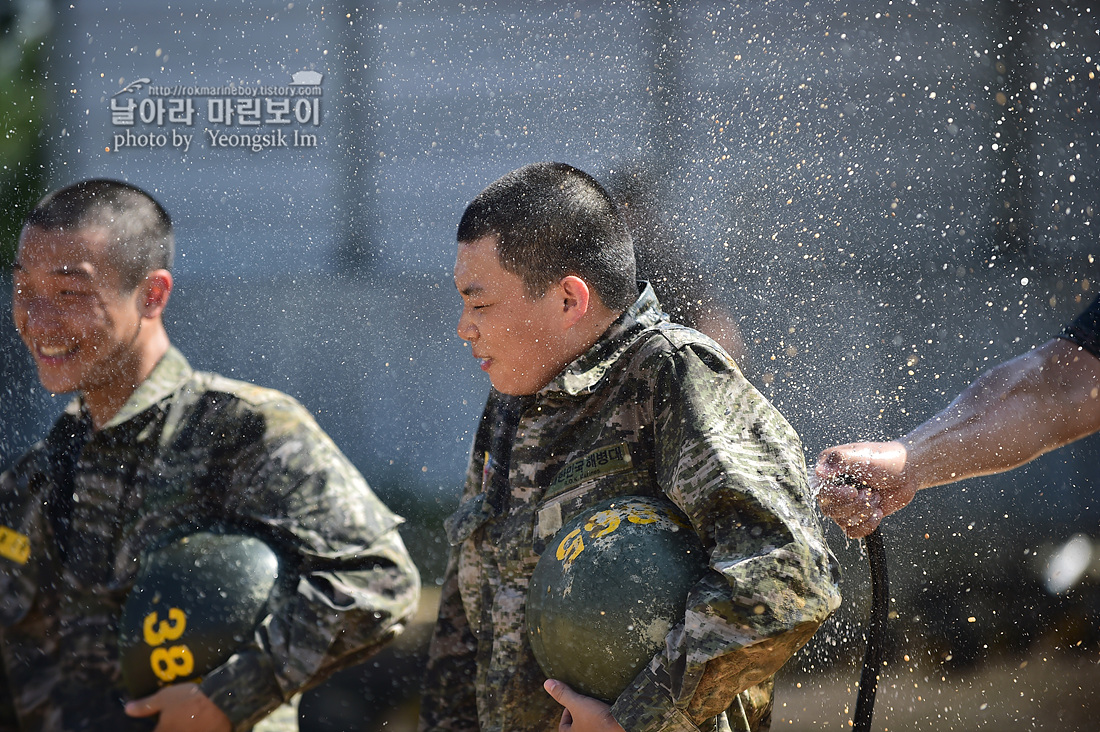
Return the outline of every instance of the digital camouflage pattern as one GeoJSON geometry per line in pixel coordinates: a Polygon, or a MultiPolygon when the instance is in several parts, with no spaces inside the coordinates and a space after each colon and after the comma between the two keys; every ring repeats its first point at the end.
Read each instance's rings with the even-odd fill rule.
{"type": "Polygon", "coordinates": [[[304,408],[284,393],[192,370],[179,352],[172,348],[114,418],[97,432],[76,398],[46,437],[0,477],[0,524],[22,552],[0,538],[0,648],[22,730],[149,730],[156,721],[125,716],[117,644],[120,615],[144,550],[199,529],[232,529],[262,538],[280,555],[282,576],[251,644],[204,678],[200,687],[231,719],[236,730],[248,728],[303,688],[362,658],[400,631],[419,599],[419,577],[395,529],[402,520],[390,512],[304,408]]]}
{"type": "Polygon", "coordinates": [[[770,724],[773,675],[840,603],[836,562],[827,548],[809,491],[800,441],[788,423],[743,377],[731,358],[716,343],[689,328],[669,323],[648,285],[638,301],[615,322],[598,342],[533,397],[509,397],[492,391],[476,436],[462,503],[446,525],[452,547],[425,681],[420,730],[502,732],[557,731],[562,709],[542,688],[543,677],[526,639],[524,613],[528,582],[537,560],[559,528],[583,509],[615,495],[666,495],[688,516],[710,556],[710,570],[689,592],[685,617],[666,637],[666,647],[615,701],[611,713],[627,731],[762,730],[770,724]]]}

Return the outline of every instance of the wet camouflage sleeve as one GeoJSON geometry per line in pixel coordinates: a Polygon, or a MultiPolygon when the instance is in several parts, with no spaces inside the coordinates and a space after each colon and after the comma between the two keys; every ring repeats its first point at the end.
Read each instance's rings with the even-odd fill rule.
{"type": "Polygon", "coordinates": [[[684,624],[671,632],[666,648],[614,703],[612,713],[626,730],[696,730],[696,726],[724,711],[734,695],[770,678],[839,605],[836,571],[810,499],[800,441],[783,417],[744,379],[728,359],[700,345],[686,344],[650,367],[659,374],[653,391],[658,484],[691,520],[710,552],[711,571],[690,591],[684,624]]]}
{"type": "Polygon", "coordinates": [[[297,594],[280,601],[258,631],[255,646],[238,653],[202,681],[201,688],[233,721],[236,730],[250,727],[292,695],[320,682],[336,671],[364,659],[399,632],[415,605],[418,593],[415,570],[397,533],[391,532],[374,543],[370,552],[361,554],[353,564],[375,565],[372,569],[310,572],[299,581],[297,594]]]}
{"type": "MultiPolygon", "coordinates": [[[[478,645],[467,618],[460,593],[458,579],[459,547],[451,547],[445,573],[437,620],[430,644],[427,666],[422,687],[420,715],[418,729],[422,732],[478,732],[479,724],[474,683],[477,671],[476,657],[478,645]]],[[[483,413],[468,466],[462,499],[463,504],[473,498],[480,487],[492,411],[488,404],[483,413]]]]}
{"type": "Polygon", "coordinates": [[[278,587],[269,604],[271,612],[258,629],[253,648],[238,653],[202,681],[202,690],[224,711],[238,729],[248,727],[295,693],[322,680],[334,671],[366,657],[395,635],[415,608],[419,591],[419,577],[396,530],[396,519],[369,490],[360,475],[298,404],[278,399],[265,405],[265,434],[259,444],[225,452],[233,464],[231,493],[242,501],[231,509],[238,518],[266,523],[288,539],[294,550],[298,580],[294,588],[278,587]]]}
{"type": "Polygon", "coordinates": [[[422,689],[420,717],[418,729],[422,731],[459,732],[477,732],[479,728],[475,689],[472,681],[476,676],[476,660],[477,644],[465,615],[457,583],[457,552],[452,552],[447,565],[436,626],[429,649],[429,659],[422,689]]]}

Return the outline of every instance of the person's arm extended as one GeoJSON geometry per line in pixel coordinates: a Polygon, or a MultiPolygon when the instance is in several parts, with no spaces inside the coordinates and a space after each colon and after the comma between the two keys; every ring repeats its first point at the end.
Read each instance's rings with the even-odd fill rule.
{"type": "Polygon", "coordinates": [[[946,408],[896,441],[855,443],[829,448],[820,454],[816,472],[821,488],[818,499],[824,513],[835,520],[850,537],[862,537],[873,531],[883,517],[907,505],[918,490],[972,477],[1006,471],[1100,429],[1100,359],[1070,341],[1057,337],[1039,347],[998,366],[979,377],[946,408]]]}

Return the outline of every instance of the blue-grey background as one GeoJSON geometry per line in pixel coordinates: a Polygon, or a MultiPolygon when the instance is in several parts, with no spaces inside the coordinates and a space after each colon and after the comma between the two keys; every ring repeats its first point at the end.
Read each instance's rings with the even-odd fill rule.
{"type": "MultiPolygon", "coordinates": [[[[625,169],[645,169],[659,182],[662,224],[692,255],[692,272],[732,315],[746,345],[742,368],[803,435],[808,460],[834,442],[895,437],[937,411],[982,371],[1051,337],[1095,296],[1100,276],[1096,235],[1100,21],[1090,3],[932,2],[577,2],[533,5],[519,2],[174,2],[48,3],[26,0],[12,4],[22,21],[7,32],[37,54],[35,103],[44,105],[44,188],[91,176],[119,177],[156,193],[177,222],[177,284],[168,313],[169,333],[195,366],[282,389],[303,401],[383,496],[409,516],[411,543],[429,584],[438,580],[444,549],[438,522],[455,504],[471,436],[488,384],[453,329],[460,305],[452,286],[453,232],[465,204],[492,179],[528,161],[562,159],[605,179],[625,169]],[[211,149],[205,139],[205,98],[198,98],[191,150],[112,150],[111,95],[141,76],[158,85],[284,85],[303,68],[323,73],[322,119],[316,149],[211,149]]],[[[1097,438],[1063,449],[1010,474],[928,491],[888,523],[901,639],[938,654],[970,659],[1017,650],[1052,633],[1096,652],[1096,571],[1065,598],[1048,597],[1038,587],[1043,557],[1075,533],[1096,534],[1097,438]]],[[[8,318],[0,320],[0,466],[8,464],[44,432],[66,400],[43,393],[8,318]]],[[[800,661],[805,669],[855,660],[866,586],[859,548],[828,527],[844,566],[848,607],[800,661]]],[[[0,307],[7,311],[11,280],[0,272],[0,307]]]]}

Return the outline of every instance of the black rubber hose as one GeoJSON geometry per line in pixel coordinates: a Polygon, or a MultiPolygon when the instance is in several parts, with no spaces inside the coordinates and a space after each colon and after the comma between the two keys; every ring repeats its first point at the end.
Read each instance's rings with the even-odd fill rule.
{"type": "Polygon", "coordinates": [[[888,626],[889,599],[886,552],[881,532],[877,529],[864,538],[871,575],[871,605],[864,659],[853,722],[853,732],[870,732],[879,675],[886,655],[888,626]]]}

